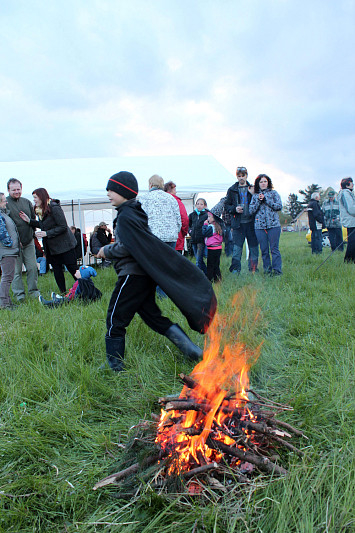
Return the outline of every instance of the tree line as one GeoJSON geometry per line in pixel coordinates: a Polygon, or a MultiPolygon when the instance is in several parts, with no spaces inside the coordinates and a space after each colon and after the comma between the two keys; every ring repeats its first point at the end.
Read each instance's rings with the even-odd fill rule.
{"type": "Polygon", "coordinates": [[[291,220],[294,221],[298,215],[307,206],[311,199],[311,195],[316,192],[319,192],[322,200],[325,198],[329,190],[329,188],[324,191],[322,189],[318,184],[311,184],[304,189],[298,191],[303,198],[299,199],[297,194],[293,193],[289,194],[287,202],[283,210],[285,214],[290,216],[291,220]]]}

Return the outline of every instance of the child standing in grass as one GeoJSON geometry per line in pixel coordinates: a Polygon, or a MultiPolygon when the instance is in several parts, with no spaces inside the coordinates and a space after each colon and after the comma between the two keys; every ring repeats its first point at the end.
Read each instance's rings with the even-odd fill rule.
{"type": "Polygon", "coordinates": [[[205,243],[207,247],[207,276],[210,281],[217,282],[221,280],[220,263],[220,259],[222,250],[223,236],[223,221],[217,216],[210,211],[208,211],[207,218],[202,228],[202,234],[205,239],[205,243]]]}
{"type": "Polygon", "coordinates": [[[206,331],[213,317],[216,307],[216,300],[210,284],[202,273],[189,261],[151,233],[148,224],[148,219],[140,204],[136,199],[138,192],[138,183],[134,175],[129,172],[119,172],[110,178],[106,187],[108,198],[117,211],[114,243],[102,247],[96,257],[116,260],[115,267],[118,277],[109,305],[106,322],[107,330],[105,339],[107,362],[113,371],[124,371],[125,336],[126,329],[136,313],[156,332],[166,337],[181,350],[187,358],[197,361],[202,355],[202,350],[194,344],[179,326],[163,316],[155,300],[155,292],[157,283],[184,314],[192,328],[202,333],[206,331]]]}
{"type": "Polygon", "coordinates": [[[207,203],[205,199],[199,198],[196,202],[194,211],[189,214],[189,233],[191,238],[191,242],[196,262],[197,267],[202,270],[206,274],[207,272],[206,266],[204,260],[205,247],[204,238],[202,234],[202,228],[204,223],[207,219],[207,203]]]}

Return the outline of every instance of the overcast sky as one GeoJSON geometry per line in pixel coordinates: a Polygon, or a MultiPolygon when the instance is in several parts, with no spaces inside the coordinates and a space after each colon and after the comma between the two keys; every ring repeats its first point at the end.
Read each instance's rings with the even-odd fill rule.
{"type": "Polygon", "coordinates": [[[247,166],[251,180],[261,171],[269,174],[278,190],[285,195],[313,182],[338,189],[341,177],[354,174],[355,154],[355,59],[355,0],[162,0],[51,0],[47,2],[32,0],[1,1],[0,24],[1,43],[0,62],[0,161],[135,155],[213,155],[233,174],[237,165],[247,166]]]}

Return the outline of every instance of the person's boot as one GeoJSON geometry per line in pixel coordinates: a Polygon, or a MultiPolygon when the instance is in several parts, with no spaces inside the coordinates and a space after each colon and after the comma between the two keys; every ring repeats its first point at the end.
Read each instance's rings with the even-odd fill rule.
{"type": "Polygon", "coordinates": [[[115,372],[119,372],[124,370],[124,363],[125,341],[125,337],[118,337],[114,338],[110,337],[105,337],[106,347],[106,354],[107,362],[110,368],[115,372]]]}
{"type": "Polygon", "coordinates": [[[51,297],[54,303],[58,304],[67,303],[69,302],[69,297],[59,295],[54,292],[52,292],[51,295],[51,297]]]}
{"type": "Polygon", "coordinates": [[[41,294],[39,297],[40,304],[41,302],[43,306],[54,308],[59,306],[63,302],[52,300],[45,300],[41,294]]]}
{"type": "Polygon", "coordinates": [[[190,359],[194,361],[200,360],[203,356],[203,352],[201,348],[194,344],[191,340],[180,327],[178,324],[173,324],[165,333],[165,335],[174,345],[178,347],[183,354],[190,359]]]}

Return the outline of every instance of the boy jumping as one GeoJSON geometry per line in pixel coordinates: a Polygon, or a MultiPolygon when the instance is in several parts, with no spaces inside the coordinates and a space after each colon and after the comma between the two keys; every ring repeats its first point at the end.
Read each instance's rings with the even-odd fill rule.
{"type": "Polygon", "coordinates": [[[191,327],[201,333],[205,333],[214,315],[216,308],[216,299],[209,281],[193,264],[152,234],[148,226],[147,216],[136,199],[138,192],[138,182],[132,173],[123,171],[111,176],[106,187],[108,198],[117,211],[115,234],[115,242],[101,248],[96,256],[116,261],[115,267],[118,277],[108,308],[106,323],[107,331],[105,336],[107,362],[113,371],[124,371],[125,334],[126,329],[137,312],[149,327],[158,333],[165,336],[182,351],[185,356],[196,361],[202,356],[202,350],[194,344],[179,326],[163,316],[155,301],[155,290],[158,283],[186,317],[191,327]]]}

